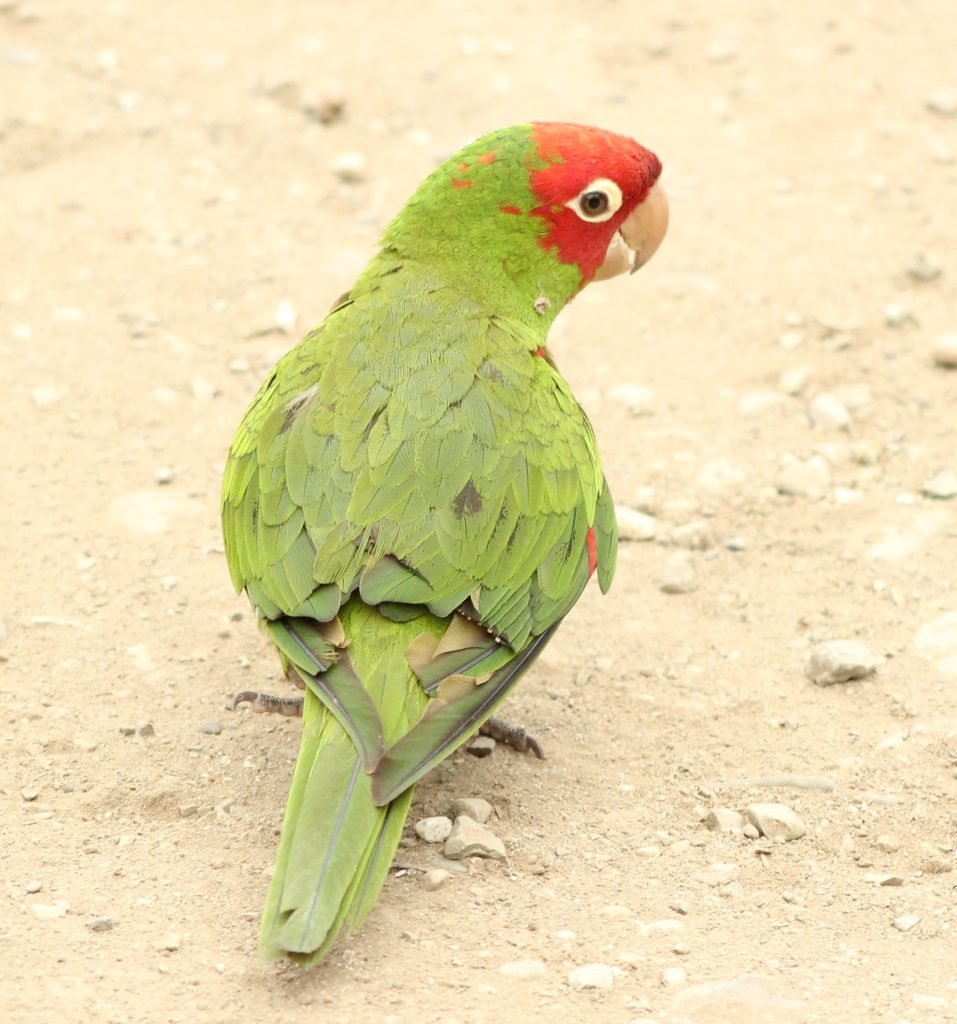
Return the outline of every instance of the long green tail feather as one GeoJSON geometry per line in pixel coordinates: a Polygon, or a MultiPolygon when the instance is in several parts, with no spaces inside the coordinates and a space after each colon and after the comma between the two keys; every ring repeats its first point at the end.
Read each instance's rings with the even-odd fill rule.
{"type": "MultiPolygon", "coordinates": [[[[411,787],[386,806],[375,806],[371,795],[372,781],[351,738],[309,686],[305,696],[302,739],[287,804],[278,854],[263,914],[260,933],[260,953],[267,961],[285,956],[304,963],[316,962],[327,953],[341,931],[356,929],[376,901],[397,848],[412,797],[411,787]]],[[[354,639],[347,651],[381,717],[385,734],[391,741],[404,734],[421,715],[427,699],[404,657],[410,639],[425,629],[438,631],[445,625],[427,615],[410,624],[388,624],[374,611],[356,602],[343,610],[343,624],[354,639]]]]}

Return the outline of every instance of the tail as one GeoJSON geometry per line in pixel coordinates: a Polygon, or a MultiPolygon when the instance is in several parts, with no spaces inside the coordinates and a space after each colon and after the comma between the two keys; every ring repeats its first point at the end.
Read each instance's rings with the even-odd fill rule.
{"type": "MultiPolygon", "coordinates": [[[[260,954],[267,960],[287,957],[308,966],[324,957],[340,933],[357,929],[377,899],[399,843],[412,798],[412,786],[384,806],[374,805],[370,775],[365,771],[354,742],[308,687],[304,706],[302,738],[283,823],[279,849],[261,923],[260,954]]],[[[387,622],[373,610],[350,601],[339,616],[351,641],[348,652],[357,673],[370,693],[393,737],[404,733],[418,720],[427,699],[409,669],[404,652],[412,636],[423,629],[387,622]]]]}

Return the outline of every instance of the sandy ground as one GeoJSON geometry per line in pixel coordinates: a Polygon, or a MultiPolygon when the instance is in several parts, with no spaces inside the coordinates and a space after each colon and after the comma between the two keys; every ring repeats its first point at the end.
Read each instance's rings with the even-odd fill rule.
{"type": "Polygon", "coordinates": [[[957,23],[951,2],[689,2],[426,3],[401,16],[383,0],[347,4],[5,0],[0,5],[0,480],[0,689],[4,701],[0,1014],[6,1022],[324,1022],[957,1021],[957,502],[925,495],[925,483],[957,465],[957,374],[933,363],[934,339],[957,328],[957,23]],[[508,709],[547,744],[544,763],[500,750],[486,761],[458,755],[419,787],[412,817],[445,812],[454,796],[486,796],[507,863],[470,862],[435,892],[422,885],[434,849],[411,839],[366,926],[312,973],[257,963],[255,935],[297,741],[298,723],[225,711],[226,696],[244,686],[279,686],[273,657],[227,581],[216,508],[224,451],[249,398],[273,361],[351,284],[386,221],[437,160],[484,130],[532,118],[578,120],[627,131],[662,155],[674,222],[667,244],[641,275],[587,291],[555,326],[553,353],[593,417],[617,501],[655,516],[655,539],[624,544],[612,596],[591,587],[508,709]],[[784,802],[804,819],[806,836],[781,845],[705,828],[707,811],[784,802]],[[803,676],[811,646],[835,638],[865,643],[880,663],[874,676],[820,688],[803,676]],[[572,991],[568,972],[590,962],[614,968],[611,989],[572,991]],[[689,558],[696,589],[669,595],[659,585],[677,551],[689,558]],[[522,978],[499,968],[526,959],[542,962],[522,978]]]}

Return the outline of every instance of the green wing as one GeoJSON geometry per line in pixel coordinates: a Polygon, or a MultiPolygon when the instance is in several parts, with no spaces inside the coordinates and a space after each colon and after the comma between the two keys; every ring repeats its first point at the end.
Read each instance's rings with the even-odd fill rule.
{"type": "MultiPolygon", "coordinates": [[[[479,626],[463,647],[454,639],[419,666],[418,679],[430,694],[446,680],[470,680],[409,732],[400,753],[416,770],[392,775],[407,786],[478,727],[529,661],[520,654],[548,634],[577,600],[597,560],[600,585],[606,590],[613,572],[616,542],[613,506],[600,470],[595,441],[588,419],[551,363],[534,355],[542,339],[521,325],[490,317],[444,287],[398,267],[361,294],[353,294],[281,361],[259,391],[233,442],[224,479],[222,510],[227,561],[237,590],[245,588],[260,613],[285,635],[291,620],[332,622],[349,600],[376,607],[386,618],[404,622],[426,611],[444,620],[457,609],[479,626]]],[[[361,698],[343,703],[334,691],[353,682],[334,678],[325,688],[311,687],[373,763],[383,743],[373,724],[360,736],[369,711],[361,698]]],[[[336,670],[299,665],[306,677],[345,675],[338,660],[336,670]]],[[[395,795],[395,784],[380,787],[377,800],[395,795]]],[[[288,639],[277,644],[289,660],[288,639]]]]}

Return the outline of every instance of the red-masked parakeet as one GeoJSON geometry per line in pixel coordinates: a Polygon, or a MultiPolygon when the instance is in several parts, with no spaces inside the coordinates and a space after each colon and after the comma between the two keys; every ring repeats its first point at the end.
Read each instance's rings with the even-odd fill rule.
{"type": "Polygon", "coordinates": [[[225,471],[221,505],[226,557],[235,588],[245,590],[289,677],[305,689],[303,701],[241,693],[263,709],[302,711],[303,733],[261,928],[261,953],[311,963],[323,958],[342,929],[356,929],[377,898],[400,838],[416,782],[486,723],[596,573],[603,592],[611,582],[616,560],[616,519],[590,424],[544,347],[549,329],[558,312],[590,281],[640,267],[655,251],[667,228],[667,203],[658,181],[661,165],[655,154],[622,135],[570,124],[534,122],[492,133],[463,148],[429,176],[385,231],[380,250],[324,321],[281,359],[258,391],[235,436],[225,471]]]}

